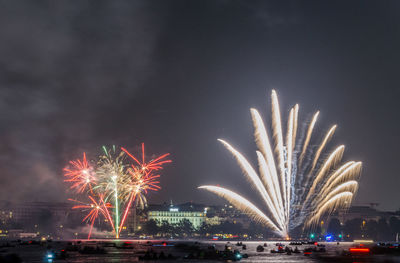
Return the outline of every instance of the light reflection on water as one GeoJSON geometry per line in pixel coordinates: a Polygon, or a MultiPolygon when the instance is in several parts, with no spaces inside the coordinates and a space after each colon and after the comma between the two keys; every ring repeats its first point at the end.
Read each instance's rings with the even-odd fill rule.
{"type": "MultiPolygon", "coordinates": [[[[303,263],[308,262],[318,262],[315,258],[306,256],[302,254],[294,254],[290,255],[282,254],[273,254],[269,251],[276,248],[275,243],[277,242],[249,241],[241,241],[247,246],[247,250],[242,250],[241,247],[235,245],[237,241],[231,241],[230,246],[234,249],[238,249],[243,253],[247,253],[250,257],[239,262],[280,262],[284,263],[297,262],[303,263]],[[263,245],[265,242],[268,245],[263,252],[256,252],[256,247],[259,245],[263,245]]],[[[124,262],[137,262],[139,258],[134,254],[137,249],[118,249],[114,247],[106,247],[107,254],[95,255],[83,255],[77,252],[69,252],[70,257],[66,260],[55,260],[54,262],[88,263],[93,262],[99,263],[103,262],[107,263],[116,262],[126,263],[124,262]]],[[[18,248],[10,249],[8,253],[16,252],[23,258],[24,262],[44,262],[44,256],[47,250],[45,247],[37,246],[25,246],[18,248]]],[[[166,256],[170,253],[175,256],[183,257],[185,253],[173,247],[157,247],[141,246],[142,252],[151,248],[159,254],[162,250],[166,256]]],[[[326,243],[327,250],[326,255],[336,255],[349,248],[352,243],[344,243],[344,242],[339,245],[335,243],[326,243]]],[[[160,261],[154,260],[147,260],[142,262],[149,262],[147,263],[158,262],[175,262],[179,261],[184,262],[202,262],[206,263],[211,262],[218,262],[214,260],[189,260],[179,259],[177,260],[164,260],[160,261]]],[[[201,242],[203,246],[214,244],[218,250],[223,250],[227,242],[217,241],[209,241],[205,242],[201,242]]],[[[55,251],[59,251],[65,247],[66,243],[54,243],[52,249],[55,251]]],[[[298,247],[301,250],[312,245],[303,245],[298,247]]],[[[132,241],[136,248],[139,241],[132,241]]],[[[140,241],[143,246],[146,241],[140,241]]],[[[281,242],[285,244],[289,242],[281,242]]]]}

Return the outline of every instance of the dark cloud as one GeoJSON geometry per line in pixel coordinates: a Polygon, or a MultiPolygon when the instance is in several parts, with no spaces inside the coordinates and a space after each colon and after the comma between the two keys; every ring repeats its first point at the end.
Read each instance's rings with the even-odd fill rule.
{"type": "Polygon", "coordinates": [[[73,3],[62,1],[56,4],[51,2],[32,3],[27,2],[3,2],[0,11],[1,22],[0,33],[2,40],[0,45],[0,123],[2,156],[1,157],[2,183],[11,191],[2,191],[2,198],[14,197],[27,198],[62,198],[63,187],[60,167],[70,158],[75,158],[79,151],[92,149],[102,143],[101,139],[117,140],[115,135],[105,136],[100,131],[108,126],[119,131],[118,122],[129,121],[127,116],[113,116],[121,114],[121,109],[133,103],[132,99],[147,79],[153,76],[154,70],[153,54],[162,25],[161,20],[163,13],[159,13],[145,2],[119,3],[106,1],[73,3]]]}
{"type": "Polygon", "coordinates": [[[61,200],[65,199],[61,169],[68,160],[79,157],[83,150],[97,156],[99,147],[104,144],[124,145],[133,149],[144,140],[150,153],[171,152],[174,163],[166,170],[162,180],[163,190],[153,195],[150,200],[156,202],[172,199],[179,201],[195,200],[205,202],[217,202],[219,198],[195,189],[199,184],[223,184],[250,196],[251,189],[245,187],[239,168],[231,157],[215,140],[221,137],[230,141],[254,161],[255,156],[249,107],[258,107],[265,119],[269,118],[269,91],[277,88],[284,116],[293,103],[300,103],[301,118],[305,121],[314,110],[321,109],[320,133],[334,123],[339,125],[334,144],[346,143],[346,158],[364,161],[364,168],[357,203],[380,202],[383,209],[397,209],[400,205],[395,197],[396,187],[399,183],[396,160],[399,147],[397,113],[397,100],[399,96],[398,53],[400,19],[398,15],[399,3],[390,0],[383,4],[371,1],[334,2],[264,1],[96,1],[64,1],[35,3],[6,1],[0,3],[0,151],[1,187],[9,190],[1,193],[0,198],[43,199],[61,200]]]}

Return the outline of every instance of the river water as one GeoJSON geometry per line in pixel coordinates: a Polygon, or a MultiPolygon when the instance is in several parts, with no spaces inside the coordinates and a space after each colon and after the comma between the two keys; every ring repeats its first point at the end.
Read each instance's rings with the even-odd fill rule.
{"type": "MultiPolygon", "coordinates": [[[[107,254],[93,255],[80,254],[79,252],[68,252],[69,257],[64,260],[57,259],[52,261],[46,258],[46,254],[51,251],[59,251],[67,246],[67,242],[51,242],[51,248],[44,245],[18,245],[14,247],[0,249],[0,254],[3,255],[11,253],[16,253],[22,258],[24,262],[53,262],[88,263],[94,262],[98,263],[119,262],[138,262],[137,252],[151,249],[159,254],[162,250],[165,255],[171,254],[180,258],[173,260],[162,260],[162,262],[217,262],[214,260],[195,260],[183,259],[185,252],[176,248],[172,245],[179,242],[192,243],[189,241],[167,241],[168,246],[163,246],[159,240],[156,246],[152,246],[156,241],[151,244],[147,244],[146,241],[130,240],[121,242],[128,242],[134,249],[130,248],[126,249],[119,249],[115,247],[106,247],[107,254]]],[[[240,262],[258,263],[265,262],[289,263],[294,262],[339,262],[332,259],[336,256],[340,255],[343,250],[346,250],[354,244],[349,242],[341,242],[338,246],[335,242],[320,243],[326,245],[327,252],[323,253],[326,259],[322,260],[313,255],[304,257],[303,253],[290,255],[284,254],[274,254],[269,251],[276,248],[275,242],[267,241],[241,241],[248,247],[244,251],[240,246],[236,246],[236,241],[229,243],[221,241],[199,241],[200,245],[206,247],[213,244],[219,250],[223,250],[226,245],[239,250],[243,253],[247,253],[250,258],[243,258],[240,262]],[[256,252],[256,246],[266,243],[265,252],[256,252]],[[331,260],[326,260],[330,258],[331,256],[331,260]]],[[[360,260],[358,259],[351,260],[345,262],[400,262],[400,257],[374,257],[360,260]]],[[[298,247],[300,250],[313,245],[303,245],[298,247]]],[[[145,262],[151,263],[161,261],[147,260],[145,262]]],[[[282,243],[288,245],[288,241],[282,243]]]]}

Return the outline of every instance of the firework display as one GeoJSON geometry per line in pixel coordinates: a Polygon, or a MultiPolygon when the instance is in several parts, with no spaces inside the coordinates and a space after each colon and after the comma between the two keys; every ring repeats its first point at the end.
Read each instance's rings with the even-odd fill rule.
{"type": "Polygon", "coordinates": [[[309,124],[305,124],[304,135],[299,128],[298,115],[299,108],[297,104],[290,110],[286,127],[286,136],[284,136],[277,93],[273,90],[271,95],[272,107],[272,145],[263,121],[257,109],[250,109],[255,131],[255,140],[258,148],[256,152],[259,169],[259,174],[241,153],[224,140],[219,140],[234,156],[247,179],[261,196],[266,208],[265,213],[248,200],[233,191],[217,186],[205,185],[198,188],[208,190],[226,199],[237,208],[247,213],[255,220],[265,225],[281,237],[288,238],[290,230],[300,225],[311,226],[318,222],[322,215],[330,213],[339,208],[345,208],[349,206],[357,190],[362,163],[351,161],[340,165],[345,146],[341,145],[328,154],[326,148],[336,129],[336,125],[331,127],[320,142],[316,141],[314,145],[313,131],[320,112],[314,114],[309,124]]]}
{"type": "Polygon", "coordinates": [[[172,161],[165,158],[170,154],[165,154],[146,162],[145,157],[144,144],[142,144],[141,151],[142,158],[138,159],[124,148],[121,148],[118,152],[115,146],[109,149],[103,146],[103,154],[99,157],[97,161],[88,161],[85,152],[81,160],[70,161],[68,166],[64,168],[65,182],[70,183],[70,188],[74,193],[78,195],[78,199],[68,199],[77,203],[72,209],[80,209],[88,214],[82,220],[90,224],[90,228],[88,239],[90,238],[94,223],[100,217],[104,218],[110,225],[117,239],[119,237],[124,225],[130,209],[133,205],[138,206],[143,208],[146,204],[146,194],[150,191],[156,191],[160,189],[158,178],[161,176],[156,172],[162,169],[163,165],[172,161]]]}

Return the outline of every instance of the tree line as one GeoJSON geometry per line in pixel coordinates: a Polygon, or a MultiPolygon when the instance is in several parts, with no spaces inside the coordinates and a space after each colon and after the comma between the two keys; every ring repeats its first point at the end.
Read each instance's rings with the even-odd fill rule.
{"type": "MultiPolygon", "coordinates": [[[[400,221],[396,216],[389,219],[381,218],[378,220],[364,220],[360,218],[351,219],[342,224],[337,218],[332,218],[326,228],[319,226],[311,230],[303,231],[301,226],[297,231],[292,231],[292,238],[311,238],[312,233],[312,239],[323,239],[328,235],[332,236],[332,240],[346,240],[351,241],[355,239],[371,239],[377,241],[388,241],[395,240],[397,233],[400,233],[400,221]]],[[[240,223],[231,221],[224,221],[220,224],[216,225],[204,224],[196,230],[188,219],[184,219],[176,224],[170,224],[166,221],[160,222],[153,220],[149,220],[143,224],[140,231],[135,234],[142,235],[146,235],[170,238],[201,237],[211,237],[217,235],[227,235],[227,234],[244,238],[254,239],[273,238],[274,236],[266,227],[256,223],[251,223],[247,228],[240,223]]]]}
{"type": "Polygon", "coordinates": [[[371,220],[365,220],[361,218],[357,218],[346,221],[342,226],[337,218],[332,218],[326,230],[326,234],[337,235],[341,234],[344,240],[365,239],[371,239],[377,241],[391,241],[395,240],[398,233],[400,234],[400,220],[396,217],[390,217],[389,219],[381,218],[377,220],[369,219],[371,220]]]}
{"type": "Polygon", "coordinates": [[[167,237],[177,238],[188,237],[208,237],[218,235],[229,235],[241,237],[245,236],[249,238],[263,238],[268,233],[268,229],[261,225],[255,223],[250,226],[252,227],[244,227],[241,223],[230,221],[224,221],[219,224],[215,225],[208,224],[204,223],[198,228],[194,228],[191,222],[187,219],[183,219],[183,220],[176,224],[170,224],[166,221],[158,222],[154,220],[149,220],[143,224],[140,231],[136,233],[139,235],[143,234],[152,236],[167,237]]]}

